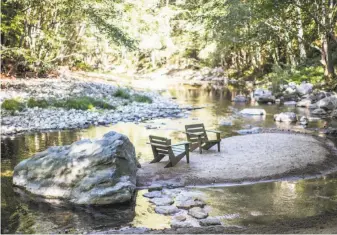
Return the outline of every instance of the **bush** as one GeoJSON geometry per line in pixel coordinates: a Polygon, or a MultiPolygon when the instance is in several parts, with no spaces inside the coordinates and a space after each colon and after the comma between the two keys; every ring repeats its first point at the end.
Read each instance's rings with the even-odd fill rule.
{"type": "Polygon", "coordinates": [[[115,107],[103,101],[94,99],[95,98],[87,97],[79,97],[77,98],[72,98],[60,101],[55,101],[53,104],[53,106],[58,107],[60,107],[68,109],[72,109],[89,110],[95,108],[110,109],[114,109],[115,107]]]}
{"type": "Polygon", "coordinates": [[[24,109],[24,104],[15,99],[7,99],[1,104],[1,108],[4,109],[12,111],[20,111],[24,109]]]}
{"type": "Polygon", "coordinates": [[[45,100],[44,99],[40,100],[35,100],[34,98],[30,98],[27,103],[27,106],[30,108],[37,107],[41,108],[45,108],[48,107],[48,102],[45,100]]]}
{"type": "Polygon", "coordinates": [[[152,98],[149,97],[144,95],[139,95],[137,94],[133,96],[133,100],[137,102],[148,103],[152,103],[153,101],[152,102],[152,98]]]}
{"type": "Polygon", "coordinates": [[[128,90],[120,88],[118,88],[116,92],[114,94],[115,97],[119,97],[124,99],[128,99],[130,98],[130,94],[129,94],[128,90]]]}

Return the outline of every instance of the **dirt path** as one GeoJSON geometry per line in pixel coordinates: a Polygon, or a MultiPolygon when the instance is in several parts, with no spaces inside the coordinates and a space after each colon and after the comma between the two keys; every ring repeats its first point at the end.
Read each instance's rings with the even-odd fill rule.
{"type": "Polygon", "coordinates": [[[175,167],[169,168],[164,168],[167,162],[167,157],[163,159],[160,163],[149,164],[147,163],[142,165],[137,174],[138,180],[138,186],[148,186],[155,184],[179,186],[198,185],[217,183],[236,182],[248,180],[273,179],[288,176],[296,176],[301,177],[305,175],[321,174],[324,171],[332,168],[337,165],[337,159],[332,153],[331,149],[333,145],[328,140],[301,134],[268,133],[231,137],[222,140],[221,145],[221,153],[217,152],[216,146],[202,154],[195,150],[190,157],[190,164],[186,164],[186,158],[179,162],[175,167]]]}

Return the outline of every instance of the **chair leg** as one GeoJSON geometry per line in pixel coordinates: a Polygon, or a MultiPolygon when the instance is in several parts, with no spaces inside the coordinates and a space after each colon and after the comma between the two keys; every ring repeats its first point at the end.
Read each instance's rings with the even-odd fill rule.
{"type": "Polygon", "coordinates": [[[200,154],[202,154],[202,145],[201,138],[199,135],[198,139],[199,151],[200,154]]]}
{"type": "Polygon", "coordinates": [[[220,142],[218,142],[218,152],[220,152],[220,142]]]}
{"type": "Polygon", "coordinates": [[[189,163],[189,144],[185,144],[185,150],[187,163],[189,163]]]}

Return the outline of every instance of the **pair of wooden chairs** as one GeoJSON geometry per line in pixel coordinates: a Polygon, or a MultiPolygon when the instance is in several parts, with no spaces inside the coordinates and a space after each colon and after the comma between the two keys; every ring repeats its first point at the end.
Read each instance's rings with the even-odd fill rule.
{"type": "Polygon", "coordinates": [[[154,159],[151,163],[159,162],[161,160],[167,155],[169,156],[169,163],[164,167],[172,167],[176,165],[185,155],[188,164],[189,162],[189,152],[199,148],[199,152],[202,153],[202,149],[208,150],[213,146],[217,144],[218,146],[218,150],[220,153],[220,144],[221,140],[219,131],[207,130],[205,129],[204,124],[194,124],[192,125],[185,125],[185,131],[188,142],[184,142],[176,144],[171,145],[171,140],[166,138],[150,135],[150,143],[154,155],[154,159]],[[216,133],[216,140],[209,140],[206,132],[211,132],[216,133]]]}

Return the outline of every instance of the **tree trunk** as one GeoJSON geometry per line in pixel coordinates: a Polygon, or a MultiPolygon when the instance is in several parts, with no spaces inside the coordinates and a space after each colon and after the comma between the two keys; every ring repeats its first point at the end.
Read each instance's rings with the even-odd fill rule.
{"type": "MultiPolygon", "coordinates": [[[[304,44],[304,40],[303,35],[304,35],[303,31],[303,27],[301,15],[301,11],[300,7],[296,6],[296,9],[298,18],[297,22],[298,32],[297,36],[298,38],[299,52],[300,62],[304,62],[306,60],[307,56],[307,55],[304,44]]],[[[301,4],[299,0],[297,0],[297,4],[299,5],[301,4]]]]}

